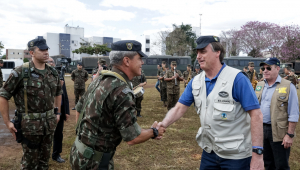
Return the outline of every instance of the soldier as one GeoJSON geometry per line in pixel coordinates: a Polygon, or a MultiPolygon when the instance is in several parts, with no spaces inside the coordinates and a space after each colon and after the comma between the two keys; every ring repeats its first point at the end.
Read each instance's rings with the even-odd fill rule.
{"type": "Polygon", "coordinates": [[[160,73],[160,77],[158,79],[162,82],[160,82],[161,98],[161,99],[164,103],[164,107],[168,106],[167,105],[166,101],[167,103],[167,85],[164,79],[164,75],[166,74],[167,70],[166,62],[164,61],[162,61],[162,71],[160,73]]]}
{"type": "Polygon", "coordinates": [[[85,169],[95,169],[107,170],[109,166],[109,161],[112,159],[117,147],[123,139],[128,145],[132,145],[144,142],[151,138],[155,138],[163,135],[164,129],[156,129],[157,121],[153,124],[151,129],[142,129],[137,123],[134,96],[132,90],[132,86],[130,81],[133,77],[141,75],[141,69],[143,62],[142,57],[147,57],[141,50],[141,45],[139,42],[131,40],[124,40],[113,43],[111,47],[112,50],[109,55],[112,66],[112,71],[103,70],[99,76],[91,83],[85,94],[84,102],[81,98],[76,107],[76,119],[78,119],[77,128],[76,127],[77,136],[70,153],[70,162],[72,170],[85,169]]]}
{"type": "Polygon", "coordinates": [[[0,59],[0,89],[3,85],[3,76],[2,72],[1,67],[3,67],[3,61],[4,60],[0,59]]]}
{"type": "Polygon", "coordinates": [[[257,78],[259,82],[260,81],[263,81],[264,77],[263,79],[263,72],[261,68],[260,69],[260,73],[259,73],[257,78]]]}
{"type": "Polygon", "coordinates": [[[284,74],[283,78],[288,80],[291,81],[296,87],[297,81],[294,75],[293,76],[293,72],[292,72],[290,67],[288,66],[284,68],[284,74]]]}
{"type": "Polygon", "coordinates": [[[179,98],[180,90],[180,81],[183,81],[183,76],[180,70],[175,70],[177,65],[176,61],[172,61],[171,64],[171,69],[167,71],[167,72],[164,77],[164,79],[167,83],[167,101],[168,99],[167,109],[169,110],[173,107],[174,107],[177,102],[179,98]],[[173,73],[176,72],[176,74],[173,73]]]}
{"type": "Polygon", "coordinates": [[[97,63],[97,67],[92,70],[92,76],[91,77],[93,82],[93,80],[99,70],[99,67],[102,67],[101,71],[102,70],[107,70],[107,67],[105,66],[106,64],[106,60],[99,58],[97,63]]]}
{"type": "MultiPolygon", "coordinates": [[[[201,69],[199,64],[197,63],[195,67],[195,71],[196,75],[200,74],[203,70],[201,69]]],[[[194,76],[195,76],[195,75],[194,74],[194,76]]]]}
{"type": "MultiPolygon", "coordinates": [[[[132,83],[134,88],[141,87],[145,86],[147,83],[147,81],[144,73],[143,70],[140,76],[136,76],[132,79],[132,83]]],[[[143,99],[143,94],[142,96],[135,98],[135,101],[137,113],[137,117],[142,117],[140,113],[142,108],[141,105],[141,103],[143,99]]]]}
{"type": "Polygon", "coordinates": [[[251,83],[252,81],[253,80],[257,80],[258,75],[255,70],[254,67],[254,62],[249,62],[248,65],[248,69],[249,69],[246,73],[250,81],[251,83]]]}
{"type": "Polygon", "coordinates": [[[183,72],[183,76],[184,80],[183,79],[184,83],[184,87],[186,87],[186,86],[191,79],[195,76],[194,72],[191,70],[191,66],[189,63],[187,66],[187,70],[183,72]]]}
{"type": "Polygon", "coordinates": [[[157,81],[155,87],[160,94],[160,88],[157,86],[160,86],[160,79],[159,81],[160,74],[162,70],[160,63],[158,66],[157,64],[157,70],[158,68],[157,73],[157,81]]]}
{"type": "MultiPolygon", "coordinates": [[[[77,65],[77,69],[72,72],[71,75],[72,81],[74,81],[74,87],[75,101],[75,105],[76,105],[78,101],[80,96],[82,96],[85,92],[85,83],[88,79],[88,72],[82,68],[82,63],[79,62],[77,65]]],[[[75,110],[75,107],[71,109],[74,110],[75,110]]]]}
{"type": "Polygon", "coordinates": [[[22,143],[23,155],[21,162],[21,169],[48,169],[48,163],[51,151],[53,136],[57,123],[60,119],[60,110],[62,89],[57,71],[52,67],[45,64],[49,58],[48,47],[44,38],[37,38],[28,42],[28,50],[32,57],[32,61],[25,63],[21,66],[15,68],[10,75],[4,86],[0,90],[0,111],[7,127],[16,140],[16,135],[18,136],[17,140],[22,143]],[[9,107],[8,100],[13,96],[17,110],[16,117],[12,120],[17,121],[21,121],[21,128],[15,127],[13,123],[9,121],[9,107]],[[22,142],[19,140],[21,135],[22,142]],[[58,108],[54,110],[54,106],[58,108]]]}
{"type": "Polygon", "coordinates": [[[246,73],[248,71],[248,67],[246,65],[243,69],[244,72],[246,73]]]}
{"type": "Polygon", "coordinates": [[[291,75],[295,76],[296,82],[296,87],[298,90],[298,86],[299,82],[298,77],[295,73],[295,70],[293,69],[291,69],[291,75]]]}

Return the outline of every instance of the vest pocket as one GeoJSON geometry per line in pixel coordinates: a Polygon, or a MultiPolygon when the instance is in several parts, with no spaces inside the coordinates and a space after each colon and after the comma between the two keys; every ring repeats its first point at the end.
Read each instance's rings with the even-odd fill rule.
{"type": "Polygon", "coordinates": [[[35,119],[23,119],[21,122],[21,127],[23,136],[24,135],[43,135],[43,125],[41,121],[41,119],[37,118],[33,118],[35,119]]]}
{"type": "Polygon", "coordinates": [[[283,139],[286,134],[288,130],[288,121],[286,120],[282,121],[278,121],[277,124],[277,133],[278,137],[283,139]]]}
{"type": "Polygon", "coordinates": [[[230,104],[216,103],[214,103],[213,119],[215,120],[230,121],[234,120],[235,119],[235,115],[233,111],[234,109],[234,105],[230,104]]]}
{"type": "Polygon", "coordinates": [[[216,152],[225,153],[231,153],[233,154],[243,152],[245,151],[245,146],[243,144],[244,139],[244,135],[242,134],[238,135],[225,137],[215,137],[215,145],[214,149],[216,152]]]}

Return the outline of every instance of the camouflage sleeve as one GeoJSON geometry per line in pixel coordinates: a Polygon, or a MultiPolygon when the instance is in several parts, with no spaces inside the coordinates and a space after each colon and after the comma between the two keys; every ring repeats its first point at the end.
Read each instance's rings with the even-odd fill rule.
{"type": "Polygon", "coordinates": [[[109,99],[113,101],[114,117],[116,124],[116,125],[119,130],[124,141],[130,141],[134,139],[141,134],[141,127],[137,124],[137,120],[135,114],[136,113],[135,104],[133,97],[133,92],[131,93],[129,88],[124,88],[124,86],[115,89],[111,94],[109,99]]]}
{"type": "Polygon", "coordinates": [[[183,77],[183,75],[181,71],[179,69],[178,71],[179,77],[183,77]]]}
{"type": "Polygon", "coordinates": [[[0,96],[3,97],[8,100],[12,97],[15,92],[16,89],[20,89],[18,87],[20,82],[22,79],[19,75],[21,74],[19,73],[14,70],[13,70],[9,77],[2,88],[0,88],[0,96]]]}
{"type": "Polygon", "coordinates": [[[164,78],[170,78],[168,73],[170,72],[166,72],[164,76],[164,78]]]}
{"type": "Polygon", "coordinates": [[[57,77],[57,86],[56,95],[54,96],[59,96],[63,94],[62,86],[61,85],[59,77],[57,77]]]}
{"type": "Polygon", "coordinates": [[[89,72],[85,71],[85,80],[88,80],[88,73],[89,72]]]}
{"type": "Polygon", "coordinates": [[[81,113],[81,112],[83,105],[84,99],[87,93],[85,93],[79,100],[76,105],[75,107],[77,112],[81,113]]]}
{"type": "Polygon", "coordinates": [[[71,79],[74,80],[75,79],[75,75],[73,70],[71,74],[71,79]]]}
{"type": "Polygon", "coordinates": [[[157,76],[160,76],[160,69],[158,69],[157,72],[157,76]]]}

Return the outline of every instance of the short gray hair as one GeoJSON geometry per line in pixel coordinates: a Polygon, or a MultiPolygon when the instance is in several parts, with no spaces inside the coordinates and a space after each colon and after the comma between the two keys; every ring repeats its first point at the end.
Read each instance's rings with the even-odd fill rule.
{"type": "Polygon", "coordinates": [[[226,52],[224,48],[220,42],[211,42],[210,45],[212,51],[215,52],[220,51],[219,59],[221,63],[222,63],[222,62],[224,58],[224,56],[226,52]]]}
{"type": "Polygon", "coordinates": [[[131,59],[136,55],[139,54],[135,51],[111,51],[109,55],[110,63],[112,65],[122,65],[123,58],[126,56],[127,57],[131,59]]]}

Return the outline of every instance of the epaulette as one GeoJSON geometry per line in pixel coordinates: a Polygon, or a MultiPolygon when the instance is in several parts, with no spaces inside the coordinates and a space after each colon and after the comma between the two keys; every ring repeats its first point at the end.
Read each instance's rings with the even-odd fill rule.
{"type": "Polygon", "coordinates": [[[121,91],[125,94],[132,93],[133,97],[134,95],[134,93],[131,89],[127,87],[128,88],[126,88],[121,91]]]}

